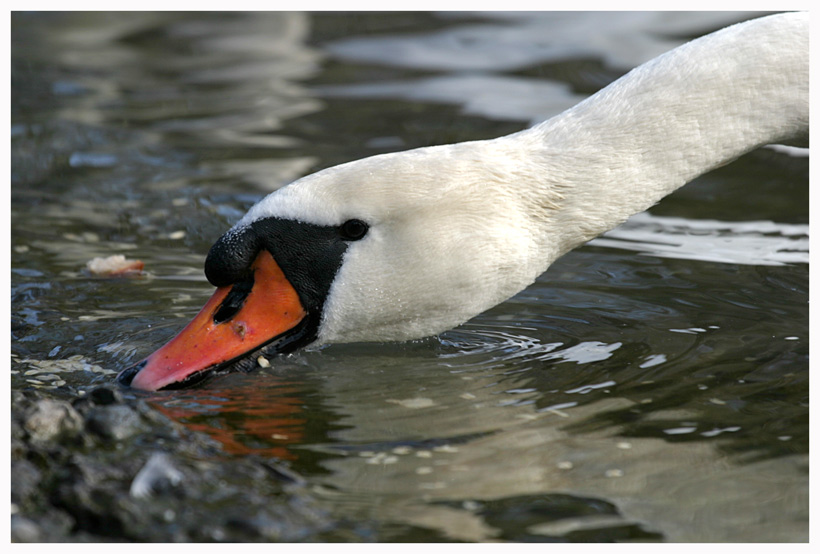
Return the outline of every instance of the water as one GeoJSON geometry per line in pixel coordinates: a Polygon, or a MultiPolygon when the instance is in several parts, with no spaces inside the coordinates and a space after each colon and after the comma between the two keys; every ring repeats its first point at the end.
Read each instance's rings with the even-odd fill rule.
{"type": "MultiPolygon", "coordinates": [[[[274,360],[270,369],[226,376],[194,390],[138,395],[167,416],[217,439],[230,456],[262,455],[281,461],[308,480],[316,501],[339,520],[366,529],[357,540],[541,540],[804,541],[808,539],[808,157],[765,148],[692,183],[611,233],[567,255],[520,295],[442,336],[405,344],[339,345],[274,360]]],[[[308,172],[371,154],[433,144],[499,136],[556,113],[640,63],[686,39],[744,18],[749,14],[364,14],[17,14],[12,19],[11,387],[77,391],[110,382],[114,372],[155,350],[197,312],[212,292],[201,270],[208,247],[261,196],[308,172]],[[122,253],[144,261],[149,275],[140,279],[101,280],[84,272],[88,259],[122,253]]]]}

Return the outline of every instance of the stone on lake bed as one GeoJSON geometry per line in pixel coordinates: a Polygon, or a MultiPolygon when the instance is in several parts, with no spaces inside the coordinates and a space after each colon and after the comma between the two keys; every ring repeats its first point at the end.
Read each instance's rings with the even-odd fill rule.
{"type": "Polygon", "coordinates": [[[42,400],[34,405],[25,420],[24,427],[32,440],[44,442],[56,440],[60,438],[74,436],[83,428],[83,419],[73,406],[67,402],[60,400],[42,400]]]}

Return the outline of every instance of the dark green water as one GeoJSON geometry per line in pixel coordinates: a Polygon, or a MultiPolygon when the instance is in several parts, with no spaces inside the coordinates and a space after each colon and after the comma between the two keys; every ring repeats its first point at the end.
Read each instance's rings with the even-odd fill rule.
{"type": "MultiPolygon", "coordinates": [[[[564,256],[526,292],[442,336],[406,344],[344,345],[293,355],[251,375],[230,375],[190,391],[139,396],[162,414],[217,439],[230,456],[257,454],[286,462],[312,485],[318,502],[339,520],[373,529],[362,540],[553,540],[808,541],[808,159],[763,149],[700,179],[667,198],[631,227],[651,245],[615,234],[564,256]],[[659,252],[645,233],[656,228],[678,246],[659,252]],[[689,227],[680,236],[667,218],[683,218],[689,227]]],[[[379,152],[503,135],[551,112],[548,106],[502,115],[466,105],[488,90],[464,80],[455,99],[439,79],[464,77],[462,70],[532,83],[564,83],[544,105],[568,105],[630,69],[585,48],[582,34],[563,52],[547,56],[518,45],[522,62],[483,67],[471,56],[470,43],[497,53],[507,32],[538,33],[560,42],[567,21],[557,16],[483,21],[479,16],[412,14],[17,14],[12,16],[11,389],[72,392],[111,382],[116,371],[154,351],[191,318],[212,293],[201,268],[209,246],[264,194],[314,170],[379,152]],[[91,277],[84,269],[88,259],[115,254],[143,260],[148,274],[145,278],[110,280],[91,277]],[[380,40],[397,38],[443,50],[431,63],[407,64],[380,40]],[[405,83],[392,94],[373,92],[391,81],[405,83]],[[414,84],[430,81],[432,93],[420,94],[414,84]],[[351,49],[350,37],[371,38],[351,49]]],[[[655,47],[671,46],[697,30],[674,31],[659,17],[655,47]]],[[[589,13],[588,42],[611,29],[589,13]]],[[[706,32],[732,19],[716,15],[698,28],[706,32]]],[[[614,42],[630,34],[625,19],[614,42]]]]}

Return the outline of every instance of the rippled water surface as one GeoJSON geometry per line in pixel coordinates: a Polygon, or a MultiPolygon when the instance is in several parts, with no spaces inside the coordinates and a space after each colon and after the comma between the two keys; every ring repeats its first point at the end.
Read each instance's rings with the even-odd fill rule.
{"type": "MultiPolygon", "coordinates": [[[[194,390],[140,395],[158,412],[217,439],[231,456],[259,454],[285,463],[311,483],[317,501],[335,518],[371,530],[360,540],[543,540],[806,541],[808,532],[808,156],[764,148],[692,183],[611,233],[567,255],[517,297],[438,337],[405,344],[339,345],[273,360],[270,368],[215,379],[194,390]]],[[[11,388],[78,391],[110,382],[115,372],[155,350],[200,309],[212,291],[201,270],[208,247],[261,196],[311,171],[367,155],[425,145],[499,136],[559,112],[640,63],[687,39],[750,16],[746,14],[340,14],[18,14],[12,17],[11,388]],[[114,280],[94,278],[84,270],[87,260],[116,253],[145,261],[146,277],[114,280]]]]}

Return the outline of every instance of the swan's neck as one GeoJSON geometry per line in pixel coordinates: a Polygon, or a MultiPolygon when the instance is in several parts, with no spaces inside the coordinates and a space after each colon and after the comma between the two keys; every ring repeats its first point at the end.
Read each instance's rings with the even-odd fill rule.
{"type": "Polygon", "coordinates": [[[532,156],[544,162],[539,186],[549,198],[544,202],[558,205],[548,224],[563,241],[548,245],[552,259],[623,222],[626,218],[647,208],[697,176],[729,162],[752,149],[770,143],[808,144],[808,26],[792,14],[737,25],[682,46],[640,67],[577,106],[527,131],[507,138],[538,152],[532,156]]]}

